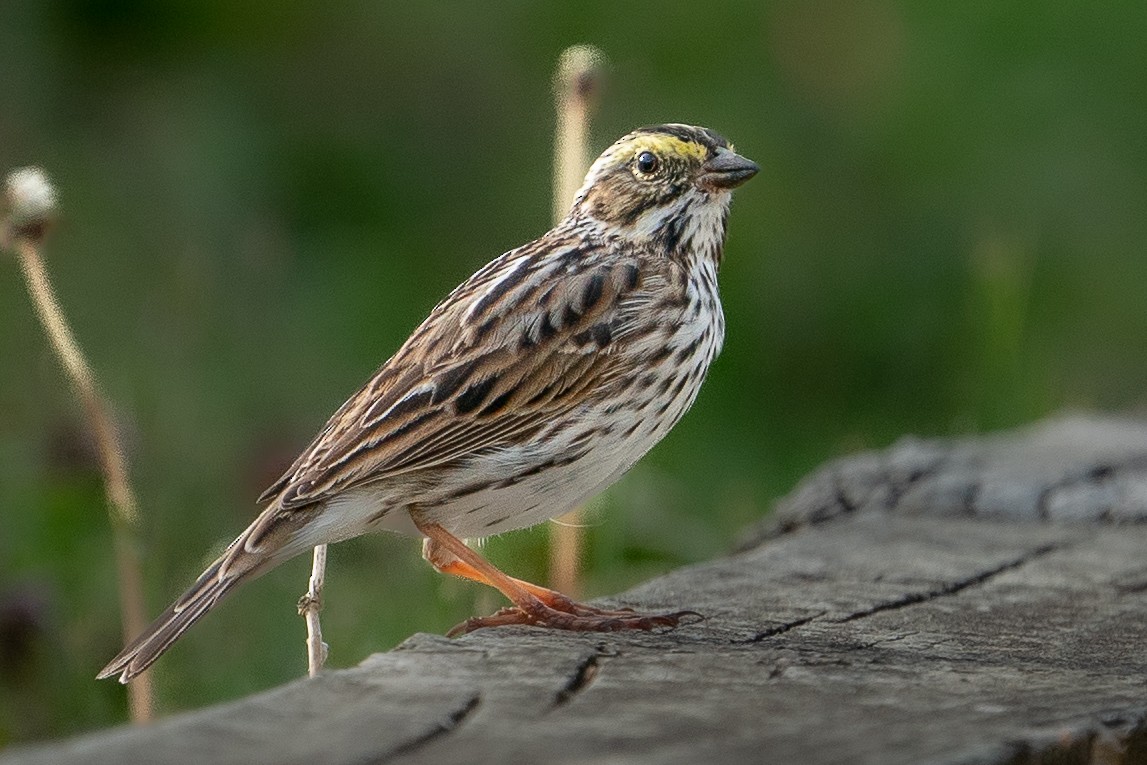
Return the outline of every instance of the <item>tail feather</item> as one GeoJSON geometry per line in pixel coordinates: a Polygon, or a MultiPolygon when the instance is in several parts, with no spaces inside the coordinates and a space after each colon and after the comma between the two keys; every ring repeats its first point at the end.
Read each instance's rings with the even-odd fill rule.
{"type": "Polygon", "coordinates": [[[157,618],[135,639],[130,643],[96,676],[99,680],[119,674],[119,682],[126,683],[148,668],[188,629],[237,585],[249,578],[257,569],[253,568],[245,571],[221,573],[229,556],[226,554],[211,565],[187,591],[157,618]]]}
{"type": "Polygon", "coordinates": [[[118,674],[120,682],[126,684],[149,667],[185,632],[238,585],[252,579],[312,545],[290,533],[304,523],[304,512],[284,517],[269,510],[265,512],[228,547],[226,551],[199,576],[195,583],[101,670],[96,679],[104,679],[118,674]]]}

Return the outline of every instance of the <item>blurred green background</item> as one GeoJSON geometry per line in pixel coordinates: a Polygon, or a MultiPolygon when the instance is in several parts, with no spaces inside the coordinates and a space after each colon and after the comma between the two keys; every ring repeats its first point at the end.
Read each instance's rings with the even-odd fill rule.
{"type": "MultiPolygon", "coordinates": [[[[624,480],[596,501],[588,519],[586,594],[608,594],[671,568],[722,553],[736,534],[813,467],[834,455],[887,444],[902,434],[957,434],[1015,425],[1068,406],[1141,411],[1147,399],[1147,9],[1140,0],[1083,3],[850,0],[706,3],[286,3],[275,0],[4,0],[0,5],[0,169],[41,163],[58,181],[65,213],[47,253],[63,305],[126,426],[142,512],[149,613],[159,611],[255,515],[254,497],[450,288],[492,257],[549,227],[553,67],[562,48],[581,41],[599,45],[613,62],[594,132],[595,151],[636,125],[677,120],[714,127],[763,167],[734,203],[723,276],[728,342],[690,416],[624,480]]],[[[110,529],[84,422],[36,322],[14,260],[0,257],[0,746],[89,729],[126,719],[124,689],[91,677],[121,647],[110,529]]],[[[301,558],[248,587],[195,628],[157,667],[161,712],[227,699],[300,676],[305,670],[302,622],[294,612],[309,566],[301,558]]],[[[333,548],[324,621],[333,666],[349,666],[419,630],[441,632],[472,612],[500,605],[494,594],[432,573],[412,541],[375,536],[333,548]]],[[[521,577],[545,579],[546,527],[492,540],[493,559],[521,577]]]]}

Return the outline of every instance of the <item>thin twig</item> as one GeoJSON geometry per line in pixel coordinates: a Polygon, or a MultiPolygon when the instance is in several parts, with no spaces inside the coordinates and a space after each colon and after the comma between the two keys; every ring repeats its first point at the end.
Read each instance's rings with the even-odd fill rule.
{"type": "MultiPolygon", "coordinates": [[[[81,402],[93,432],[101,466],[113,533],[123,634],[126,642],[140,633],[146,626],[138,538],[138,504],[129,479],[127,462],[117,427],[107,402],[101,395],[95,377],[68,324],[51,285],[39,248],[52,209],[50,204],[30,218],[19,209],[27,201],[20,198],[19,182],[37,171],[26,170],[11,173],[7,185],[9,202],[13,209],[12,220],[5,222],[4,243],[15,251],[37,314],[53,349],[81,402]]],[[[143,673],[128,689],[131,720],[138,722],[150,721],[153,711],[153,689],[150,673],[143,673]]],[[[42,174],[34,177],[44,183],[50,197],[50,188],[42,174]]]]}
{"type": "Polygon", "coordinates": [[[305,619],[307,630],[308,675],[314,678],[324,666],[328,653],[328,646],[323,641],[319,614],[322,607],[322,596],[325,579],[325,572],[327,553],[327,544],[314,547],[313,555],[312,572],[309,581],[308,592],[300,599],[298,607],[300,615],[305,619]]]}
{"type": "MultiPolygon", "coordinates": [[[[555,132],[554,179],[553,201],[555,222],[560,221],[567,213],[582,183],[589,164],[588,139],[590,119],[595,110],[602,84],[605,56],[598,48],[587,45],[577,45],[567,48],[561,55],[555,77],[555,88],[557,119],[555,132]]],[[[555,589],[576,597],[580,590],[580,566],[583,535],[580,523],[581,511],[575,509],[561,518],[552,527],[550,555],[550,583],[555,589]]]]}

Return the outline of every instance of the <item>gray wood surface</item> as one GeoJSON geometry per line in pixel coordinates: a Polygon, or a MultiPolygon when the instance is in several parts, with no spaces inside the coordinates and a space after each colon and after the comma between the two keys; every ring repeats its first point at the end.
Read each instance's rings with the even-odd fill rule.
{"type": "Polygon", "coordinates": [[[826,465],[804,480],[758,527],[747,532],[740,547],[749,548],[775,535],[858,511],[878,511],[913,516],[965,517],[992,520],[1080,523],[1139,523],[1147,521],[1147,421],[1071,414],[1014,431],[960,440],[923,440],[908,436],[888,449],[847,456],[826,465]]]}
{"type": "Polygon", "coordinates": [[[733,556],[673,572],[608,601],[646,609],[695,609],[708,619],[665,634],[570,634],[519,628],[480,631],[457,640],[418,634],[393,651],[370,657],[358,667],[298,681],[234,703],[178,716],[145,728],[126,728],[0,755],[0,763],[317,763],[576,762],[637,763],[754,762],[779,763],[1147,763],[1147,523],[1147,455],[1147,424],[1076,417],[993,437],[953,442],[904,441],[887,451],[841,459],[805,481],[733,556]]]}

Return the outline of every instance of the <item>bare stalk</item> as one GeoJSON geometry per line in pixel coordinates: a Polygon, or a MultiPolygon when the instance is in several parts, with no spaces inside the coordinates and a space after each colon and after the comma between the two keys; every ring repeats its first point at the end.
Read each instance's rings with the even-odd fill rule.
{"type": "Polygon", "coordinates": [[[556,108],[553,205],[554,222],[560,221],[567,213],[584,179],[590,160],[588,141],[590,120],[596,110],[604,78],[605,56],[598,48],[588,45],[573,45],[561,53],[554,80],[556,108]]]}
{"type": "MultiPolygon", "coordinates": [[[[560,57],[555,77],[556,114],[553,199],[555,223],[566,215],[583,180],[589,164],[588,137],[591,117],[596,109],[599,93],[603,84],[604,54],[594,46],[576,45],[566,49],[560,57]]],[[[581,510],[574,510],[562,517],[552,527],[550,555],[550,583],[555,589],[576,597],[580,590],[583,535],[580,523],[581,510]]]]}
{"type": "MultiPolygon", "coordinates": [[[[126,642],[142,631],[146,625],[138,537],[138,504],[129,479],[127,462],[118,430],[107,401],[101,396],[95,376],[66,320],[50,282],[40,251],[43,237],[53,211],[54,193],[41,172],[29,169],[14,172],[8,176],[7,195],[12,214],[4,223],[2,244],[16,253],[37,314],[50,343],[82,405],[93,432],[102,471],[114,541],[123,636],[126,642]]],[[[144,673],[128,688],[130,715],[134,722],[147,722],[153,716],[153,688],[150,673],[144,673]]]]}
{"type": "Polygon", "coordinates": [[[322,596],[325,579],[325,572],[327,553],[327,544],[315,546],[313,553],[312,573],[309,579],[309,587],[307,592],[299,601],[299,614],[304,617],[307,629],[308,676],[315,677],[324,666],[328,653],[328,646],[323,641],[319,614],[322,607],[322,596]]]}

